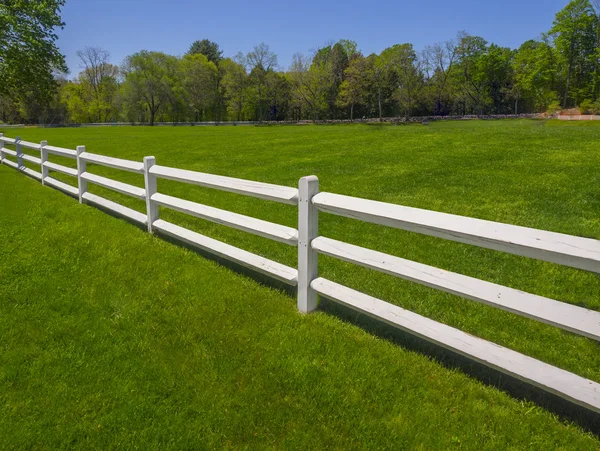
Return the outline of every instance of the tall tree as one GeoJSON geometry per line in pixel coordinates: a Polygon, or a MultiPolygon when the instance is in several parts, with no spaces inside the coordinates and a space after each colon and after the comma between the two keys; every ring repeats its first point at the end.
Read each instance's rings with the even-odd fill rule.
{"type": "Polygon", "coordinates": [[[350,108],[350,120],[354,120],[354,114],[355,106],[366,101],[368,92],[370,87],[369,85],[372,74],[371,60],[366,59],[361,55],[354,54],[354,57],[350,60],[349,65],[345,71],[345,78],[340,87],[338,98],[338,105],[350,108]]]}
{"type": "Polygon", "coordinates": [[[395,80],[393,67],[395,62],[393,56],[394,52],[392,48],[389,48],[382,51],[380,55],[370,55],[369,58],[372,59],[372,84],[374,88],[373,94],[376,100],[378,115],[379,119],[382,120],[383,108],[391,98],[395,89],[395,80]]]}
{"type": "Polygon", "coordinates": [[[589,0],[571,0],[567,6],[557,14],[551,32],[558,53],[561,57],[561,62],[564,68],[563,75],[563,108],[567,108],[569,104],[569,98],[574,96],[576,103],[586,97],[591,95],[588,88],[592,87],[590,76],[593,72],[594,66],[594,58],[596,51],[597,36],[595,27],[597,23],[597,17],[589,0]],[[575,95],[571,96],[573,90],[575,95]]]}
{"type": "Polygon", "coordinates": [[[487,95],[487,80],[480,61],[487,51],[487,41],[480,37],[472,36],[462,32],[459,36],[459,42],[457,50],[457,54],[460,71],[456,74],[463,96],[463,114],[468,114],[470,109],[470,111],[480,115],[484,114],[485,109],[485,105],[488,100],[487,95]]]}
{"type": "Polygon", "coordinates": [[[151,52],[143,50],[126,58],[123,70],[125,77],[124,89],[129,102],[135,103],[137,102],[146,107],[150,116],[150,125],[154,125],[156,114],[169,103],[173,97],[176,80],[174,70],[177,66],[176,58],[160,52],[151,52]]]}
{"type": "Polygon", "coordinates": [[[265,115],[265,84],[267,73],[273,70],[277,67],[277,57],[275,53],[271,51],[268,45],[264,43],[262,43],[254,47],[253,51],[248,53],[245,58],[250,69],[250,78],[256,89],[257,103],[259,115],[259,120],[263,122],[265,115]]]}
{"type": "Polygon", "coordinates": [[[54,29],[65,27],[60,15],[64,0],[46,0],[42,2],[26,0],[5,0],[0,3],[0,95],[8,95],[14,98],[23,98],[30,92],[36,92],[38,103],[48,103],[56,89],[56,85],[53,73],[57,71],[64,72],[68,71],[63,57],[56,45],[57,36],[54,29]]]}
{"type": "Polygon", "coordinates": [[[413,48],[412,44],[403,44],[401,45],[395,45],[385,50],[386,59],[390,61],[390,67],[395,86],[395,90],[396,98],[403,110],[407,119],[411,116],[411,111],[416,100],[417,94],[422,84],[423,80],[421,68],[422,61],[418,59],[417,55],[413,48]]]}
{"type": "Polygon", "coordinates": [[[298,119],[307,118],[316,120],[322,117],[327,112],[327,100],[328,84],[327,79],[328,73],[322,64],[316,65],[307,57],[298,53],[294,55],[292,65],[289,73],[291,84],[292,105],[298,119]]]}
{"type": "Polygon", "coordinates": [[[249,83],[247,71],[245,66],[246,60],[243,54],[239,53],[233,59],[229,58],[224,59],[220,64],[220,68],[223,73],[222,81],[221,85],[224,91],[224,95],[228,109],[234,119],[238,121],[244,120],[244,112],[248,95],[248,85],[249,83]]]}
{"type": "Polygon", "coordinates": [[[212,62],[203,54],[188,54],[183,57],[180,63],[181,67],[181,74],[184,92],[184,97],[188,105],[194,112],[196,121],[203,120],[203,112],[207,110],[215,101],[218,94],[216,81],[219,75],[216,65],[212,62]]]}
{"type": "Polygon", "coordinates": [[[451,40],[441,43],[437,43],[426,48],[424,56],[426,67],[431,73],[428,78],[435,93],[435,112],[438,116],[447,112],[448,107],[447,103],[448,89],[450,76],[455,66],[457,46],[455,41],[451,40]]]}
{"type": "Polygon", "coordinates": [[[202,54],[206,56],[209,61],[217,65],[221,61],[223,57],[223,53],[220,49],[218,44],[214,42],[207,39],[202,39],[204,40],[195,41],[190,47],[187,54],[191,55],[198,54],[202,54]]]}
{"type": "Polygon", "coordinates": [[[519,102],[521,99],[529,106],[529,111],[545,111],[557,95],[553,90],[553,82],[555,70],[552,55],[553,50],[546,42],[530,40],[521,45],[514,57],[513,62],[514,81],[513,94],[515,101],[515,114],[519,113],[519,102]]]}
{"type": "Polygon", "coordinates": [[[83,71],[79,74],[80,88],[76,91],[81,97],[81,101],[87,105],[90,121],[105,122],[115,118],[116,114],[115,110],[118,93],[118,67],[109,63],[110,56],[108,52],[100,48],[94,47],[86,47],[77,52],[83,71]]]}

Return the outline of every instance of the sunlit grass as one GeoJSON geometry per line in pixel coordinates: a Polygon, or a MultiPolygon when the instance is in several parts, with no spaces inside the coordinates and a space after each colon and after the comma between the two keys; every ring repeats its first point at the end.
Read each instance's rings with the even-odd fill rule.
{"type": "MultiPolygon", "coordinates": [[[[0,360],[0,447],[147,447],[406,448],[553,448],[596,449],[599,442],[529,403],[524,403],[418,354],[374,337],[323,312],[305,318],[296,312],[294,299],[86,206],[5,167],[0,167],[0,360]]],[[[320,177],[322,190],[600,239],[600,127],[591,123],[579,125],[535,121],[436,123],[429,126],[147,127],[10,130],[5,134],[71,148],[85,144],[90,152],[137,160],[155,155],[158,164],[292,186],[303,176],[314,174],[320,177]]],[[[600,347],[594,342],[534,321],[324,257],[319,270],[326,277],[600,382],[600,347]]],[[[321,234],[600,311],[600,279],[595,274],[322,214],[321,234]]],[[[159,191],[295,227],[296,208],[161,180],[159,191]]],[[[295,267],[294,248],[161,209],[161,217],[295,267]]],[[[94,166],[91,171],[142,186],[142,176],[94,166]]],[[[92,186],[91,190],[143,211],[144,204],[92,186]]]]}

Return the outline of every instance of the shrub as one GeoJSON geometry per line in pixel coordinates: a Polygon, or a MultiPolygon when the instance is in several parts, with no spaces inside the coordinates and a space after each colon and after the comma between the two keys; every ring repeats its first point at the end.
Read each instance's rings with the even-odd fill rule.
{"type": "Polygon", "coordinates": [[[589,99],[585,99],[580,103],[579,108],[581,112],[581,114],[590,114],[594,113],[594,110],[596,105],[590,100],[589,99]]]}
{"type": "Polygon", "coordinates": [[[551,115],[556,113],[560,111],[561,110],[561,106],[559,102],[557,101],[552,101],[548,107],[547,113],[551,115]]]}

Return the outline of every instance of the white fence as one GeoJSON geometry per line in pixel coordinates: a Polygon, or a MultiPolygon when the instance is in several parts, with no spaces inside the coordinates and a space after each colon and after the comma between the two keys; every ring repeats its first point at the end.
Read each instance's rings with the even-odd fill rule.
{"type": "Polygon", "coordinates": [[[318,307],[318,295],[325,297],[552,393],[600,414],[600,384],[437,322],[318,276],[318,255],[323,254],[524,316],[600,342],[600,312],[594,311],[476,279],[328,238],[318,234],[319,212],[323,212],[555,263],[600,274],[600,241],[368,200],[319,191],[319,180],[313,176],[300,178],[299,189],[184,170],[157,165],[154,157],[145,157],[142,163],[89,153],[82,145],[73,150],[50,146],[45,142],[36,144],[0,136],[0,161],[51,186],[89,203],[105,208],[147,227],[151,233],[156,231],[296,287],[298,308],[307,314],[318,307]],[[159,178],[172,180],[298,206],[298,230],[159,193],[156,186],[159,178]],[[158,206],[164,207],[298,247],[298,260],[296,269],[229,245],[160,219],[158,206]],[[145,188],[137,187],[87,172],[87,162],[145,175],[145,188]],[[88,192],[89,182],[146,201],[146,213],[141,213],[88,192]],[[77,170],[48,161],[49,154],[76,159],[77,170]],[[56,171],[78,178],[77,188],[50,177],[49,171],[56,171]],[[39,151],[41,158],[23,154],[23,147],[39,151]],[[41,173],[26,167],[25,162],[41,165],[41,173]]]}

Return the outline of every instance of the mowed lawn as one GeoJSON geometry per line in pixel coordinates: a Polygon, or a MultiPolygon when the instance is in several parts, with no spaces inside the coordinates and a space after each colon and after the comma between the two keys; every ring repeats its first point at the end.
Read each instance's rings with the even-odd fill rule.
{"type": "MultiPolygon", "coordinates": [[[[598,438],[536,406],[446,367],[429,356],[375,336],[353,324],[324,311],[306,317],[296,312],[294,298],[111,217],[2,165],[0,177],[0,448],[311,448],[465,449],[543,448],[598,449],[598,438]]],[[[151,154],[163,165],[292,186],[304,175],[318,175],[321,190],[600,239],[600,124],[527,121],[433,123],[429,126],[145,127],[8,130],[5,135],[65,147],[85,145],[90,152],[137,160],[151,154]]],[[[600,344],[512,314],[328,258],[320,258],[321,275],[523,353],[600,382],[600,344]]],[[[600,277],[586,272],[323,214],[319,225],[323,235],[600,311],[600,277]]],[[[295,227],[297,211],[291,207],[161,179],[158,191],[295,227]]],[[[295,249],[161,208],[162,218],[295,267],[295,249]]],[[[142,176],[90,165],[90,171],[143,187],[142,176]]],[[[92,191],[143,211],[144,204],[90,185],[92,191]]],[[[73,162],[52,156],[51,160],[73,166],[73,162]]]]}

